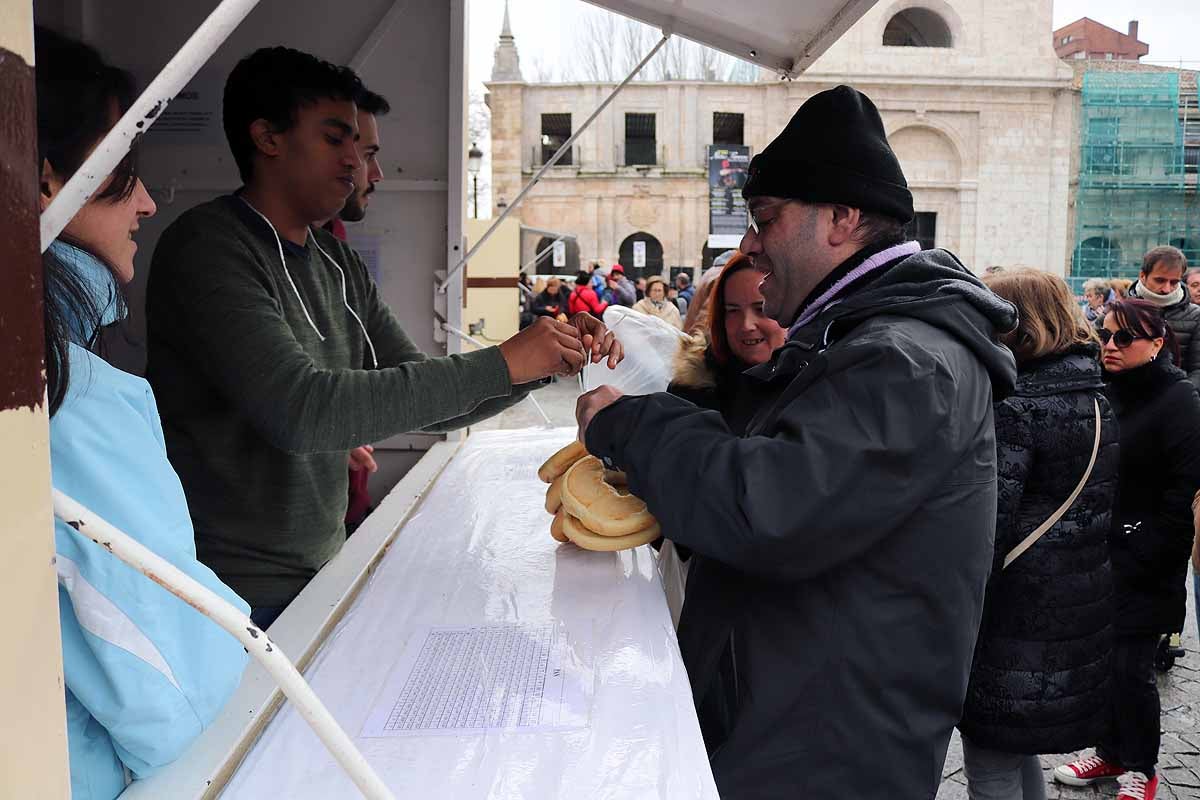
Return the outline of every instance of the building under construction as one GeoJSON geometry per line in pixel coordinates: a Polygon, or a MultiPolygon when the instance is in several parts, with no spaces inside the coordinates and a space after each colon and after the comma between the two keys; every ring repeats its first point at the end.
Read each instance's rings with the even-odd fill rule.
{"type": "Polygon", "coordinates": [[[1185,251],[1190,265],[1200,265],[1200,203],[1197,198],[1197,166],[1200,159],[1200,111],[1197,106],[1196,72],[1137,65],[1103,69],[1109,64],[1092,62],[1082,70],[1082,87],[1078,181],[1075,196],[1075,225],[1071,275],[1075,284],[1089,277],[1135,277],[1140,267],[1142,254],[1153,247],[1169,243],[1185,251]]]}

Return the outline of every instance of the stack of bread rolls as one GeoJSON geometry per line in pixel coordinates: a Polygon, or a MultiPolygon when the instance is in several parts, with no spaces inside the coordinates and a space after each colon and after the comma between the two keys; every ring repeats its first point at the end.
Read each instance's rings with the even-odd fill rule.
{"type": "Polygon", "coordinates": [[[600,460],[588,454],[580,442],[573,442],[552,456],[538,469],[538,478],[549,484],[545,506],[547,512],[554,515],[550,534],[559,542],[571,542],[582,548],[597,551],[616,551],[634,548],[656,540],[661,534],[660,526],[642,500],[629,493],[623,473],[606,470],[600,460]]]}

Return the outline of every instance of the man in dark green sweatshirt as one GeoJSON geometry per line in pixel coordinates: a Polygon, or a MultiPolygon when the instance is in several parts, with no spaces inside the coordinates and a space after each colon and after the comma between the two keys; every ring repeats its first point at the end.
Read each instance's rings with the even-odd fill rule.
{"type": "Polygon", "coordinates": [[[255,52],[237,65],[226,82],[224,128],[244,183],[243,190],[188,210],[165,231],[155,250],[147,292],[148,376],[158,400],[169,456],[186,489],[200,558],[252,605],[255,621],[265,628],[344,543],[348,450],[402,432],[451,430],[490,416],[517,402],[549,376],[575,374],[588,359],[615,364],[622,352],[610,333],[595,320],[543,321],[494,348],[432,359],[416,348],[383,302],[362,261],[352,249],[313,224],[337,214],[354,188],[352,175],[359,162],[355,99],[362,85],[352,71],[281,46],[255,52]]]}

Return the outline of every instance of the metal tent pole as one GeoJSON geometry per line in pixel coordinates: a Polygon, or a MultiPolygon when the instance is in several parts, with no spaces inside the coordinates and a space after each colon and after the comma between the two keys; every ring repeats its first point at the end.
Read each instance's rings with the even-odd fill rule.
{"type": "Polygon", "coordinates": [[[666,43],[672,34],[665,31],[659,41],[633,69],[630,73],[606,98],[592,113],[572,136],[565,141],[550,159],[544,164],[482,236],[455,265],[438,285],[438,292],[444,292],[455,274],[460,270],[491,236],[502,222],[518,207],[526,195],[540,180],[547,170],[556,164],[559,160],[571,147],[578,138],[666,43]]]}
{"type": "Polygon", "coordinates": [[[235,637],[266,670],[368,800],[394,800],[394,796],[378,776],[283,652],[249,618],[228,602],[61,491],[53,489],[53,513],[81,536],[106,549],[112,554],[202,613],[235,637]]]}
{"type": "Polygon", "coordinates": [[[45,252],[75,215],[98,189],[128,152],[135,140],[151,126],[168,104],[188,82],[257,4],[259,0],[223,0],[197,29],[78,169],[40,217],[41,252],[45,252]]]}
{"type": "MultiPolygon", "coordinates": [[[[452,334],[482,349],[490,346],[451,325],[447,323],[442,323],[443,329],[452,334]]],[[[548,426],[554,424],[530,391],[527,397],[544,420],[548,426]]]]}

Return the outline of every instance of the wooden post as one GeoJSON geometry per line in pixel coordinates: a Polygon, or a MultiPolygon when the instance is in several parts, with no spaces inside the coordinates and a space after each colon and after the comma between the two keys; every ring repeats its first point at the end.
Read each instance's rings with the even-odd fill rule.
{"type": "Polygon", "coordinates": [[[52,511],[48,428],[43,358],[42,275],[40,252],[32,6],[31,0],[0,0],[0,204],[6,233],[0,237],[0,443],[0,536],[5,552],[0,561],[0,607],[7,609],[5,635],[0,638],[0,766],[0,797],[68,798],[70,793],[52,511]]]}

